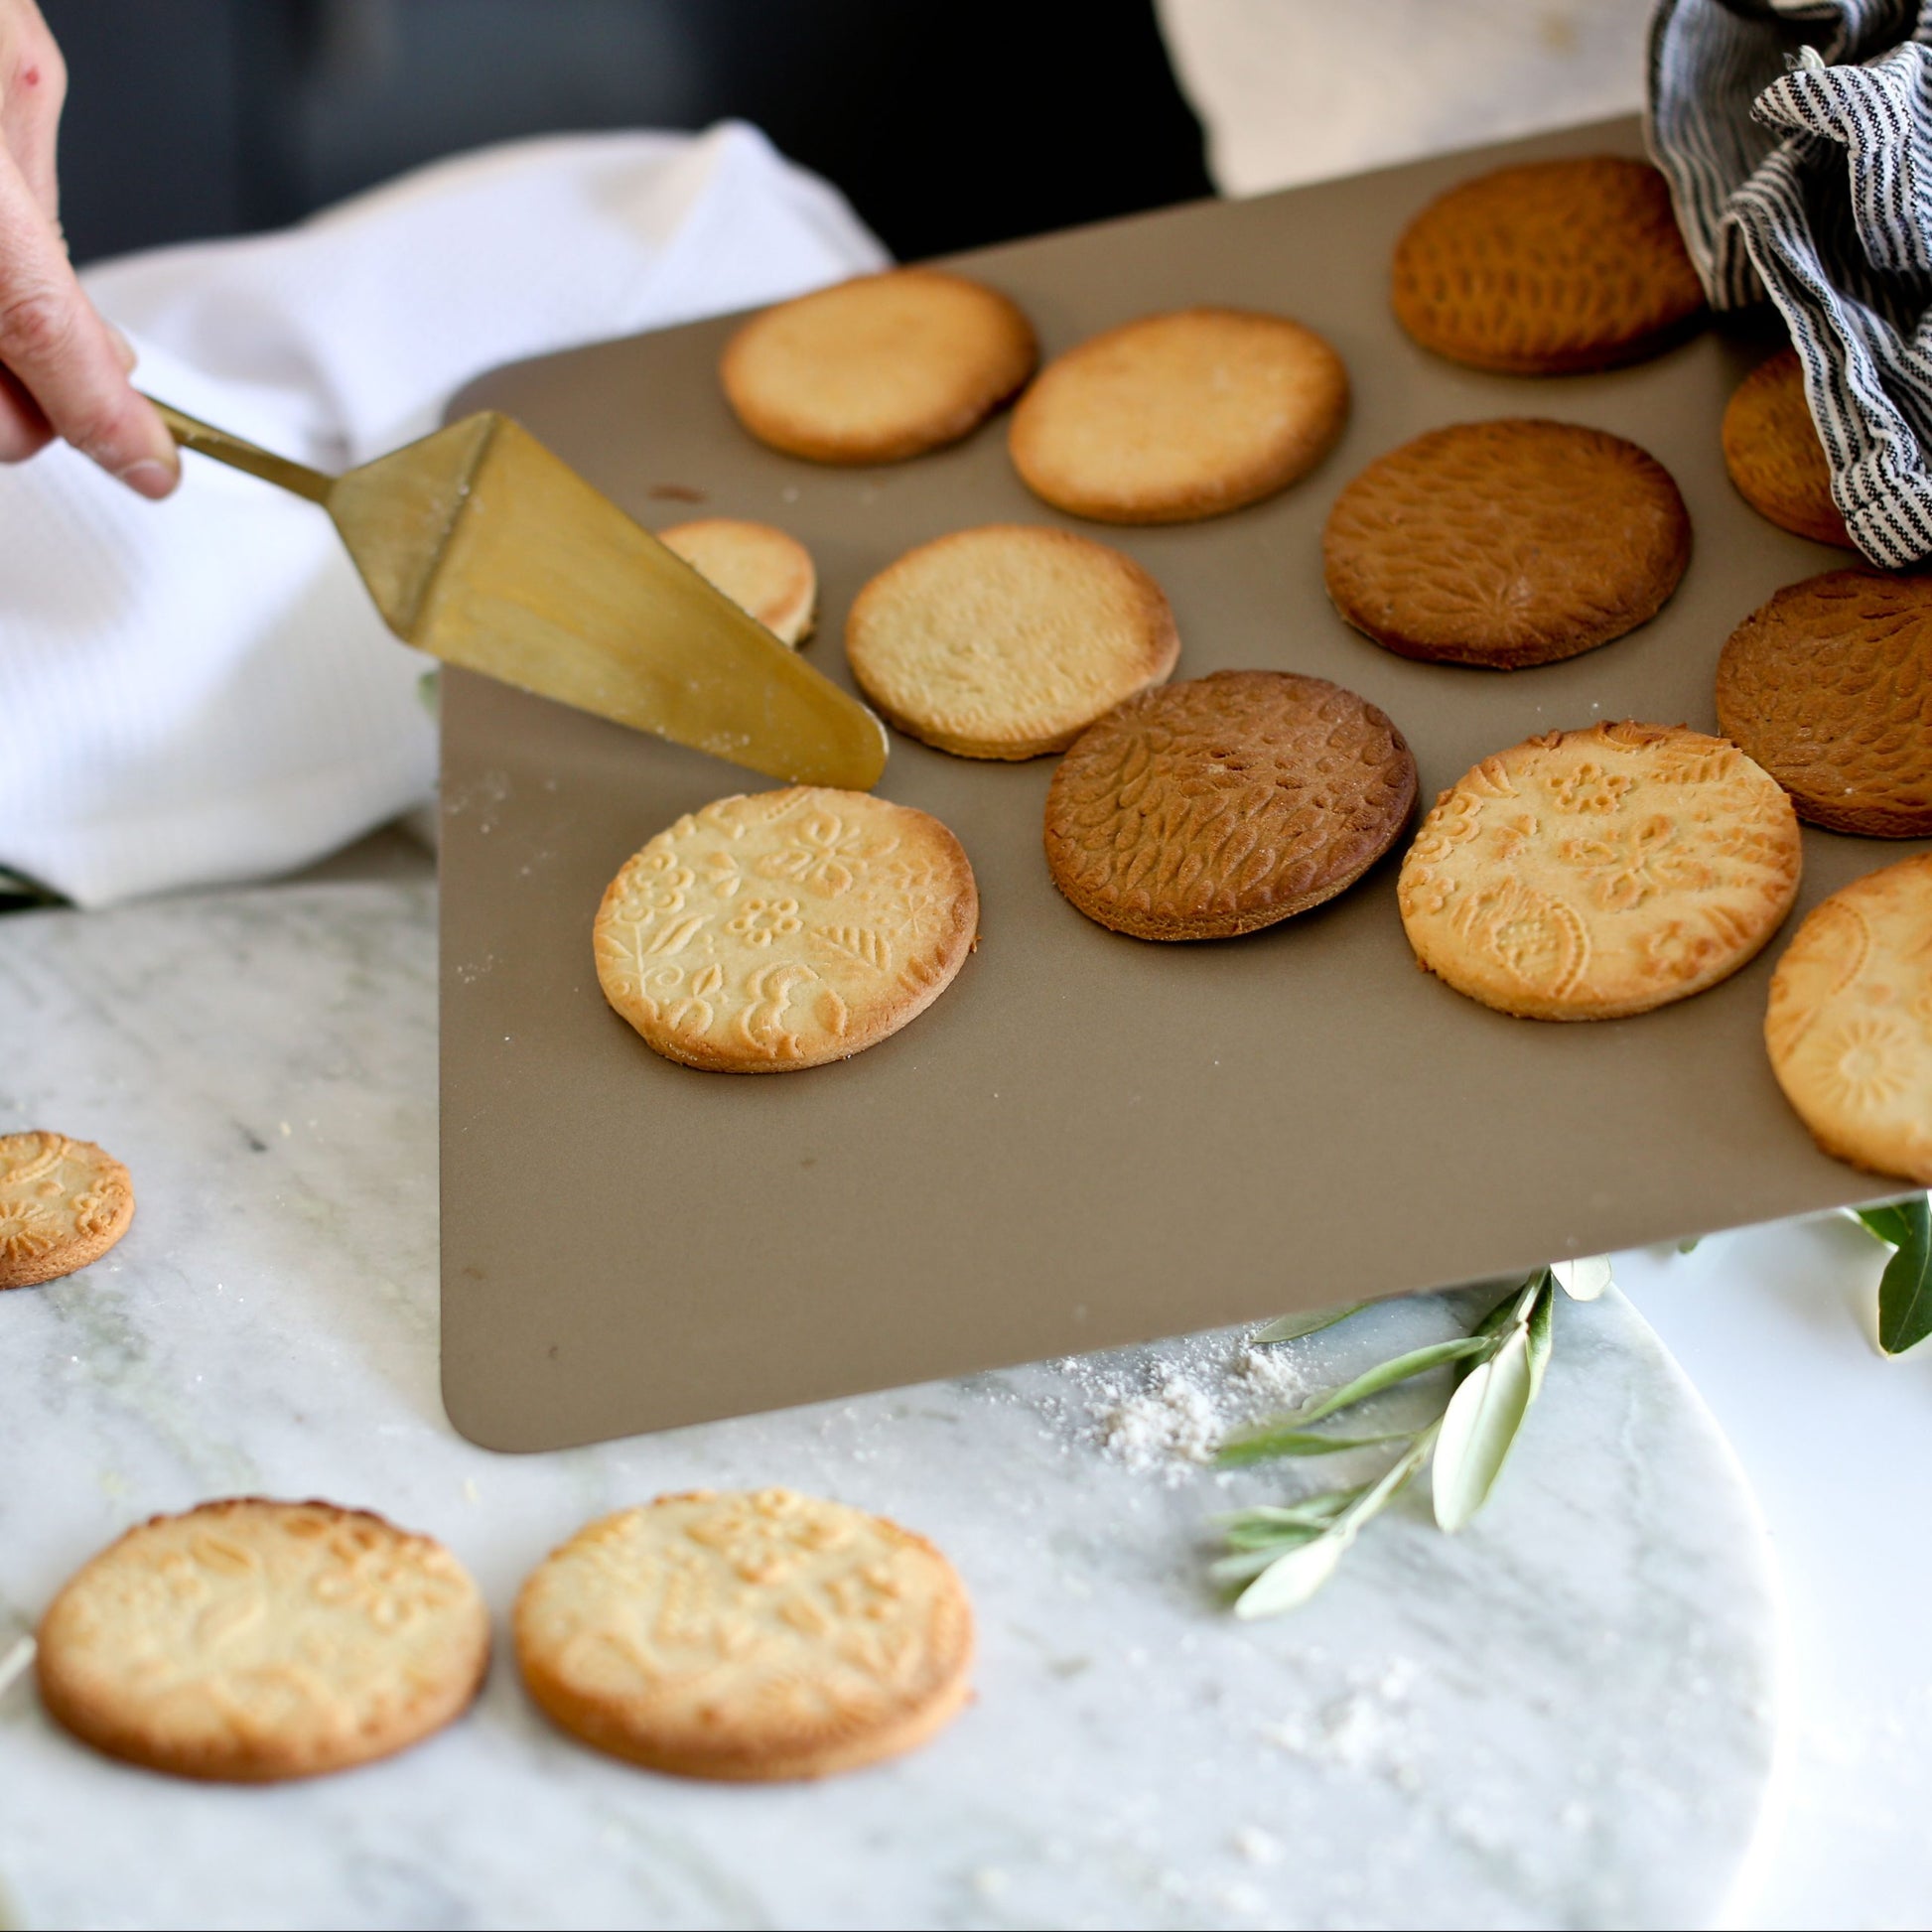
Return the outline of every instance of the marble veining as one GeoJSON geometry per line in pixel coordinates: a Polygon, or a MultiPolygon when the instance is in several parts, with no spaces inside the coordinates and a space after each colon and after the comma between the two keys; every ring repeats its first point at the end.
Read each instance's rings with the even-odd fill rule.
{"type": "MultiPolygon", "coordinates": [[[[134,1520],[220,1493],[316,1494],[375,1508],[451,1543],[502,1618],[523,1571],[588,1516],[674,1487],[784,1482],[888,1512],[937,1540],[966,1576],[980,1613],[979,1703],[933,1746],[896,1765],[811,1787],[739,1790],[675,1782],[605,1761],[554,1734],[522,1696],[503,1654],[473,1717],[402,1759],[306,1786],[232,1791],[183,1785],[96,1758],[50,1726],[25,1682],[0,1695],[0,1922],[229,1925],[1675,1925],[1717,1917],[1759,1821],[1776,1727],[1775,1615],[1758,1519],[1702,1405],[1627,1304],[1564,1307],[1552,1376],[1492,1510],[1452,1541],[1405,1507],[1369,1532],[1324,1596],[1291,1619],[1237,1625],[1202,1585],[1212,1511],[1292,1490],[1294,1473],[1136,1465],[1103,1444],[1095,1389],[1226,1380],[1241,1338],[1214,1336],[529,1458],[494,1457],[453,1434],[437,1398],[434,934],[425,886],[292,887],[0,922],[0,1127],[45,1125],[101,1142],[130,1166],[141,1205],[128,1238],[91,1271],[0,1302],[0,1653],[79,1561],[134,1520]]],[[[1311,1380],[1348,1372],[1400,1344],[1449,1332],[1449,1310],[1428,1301],[1387,1307],[1296,1346],[1311,1380]]]]}

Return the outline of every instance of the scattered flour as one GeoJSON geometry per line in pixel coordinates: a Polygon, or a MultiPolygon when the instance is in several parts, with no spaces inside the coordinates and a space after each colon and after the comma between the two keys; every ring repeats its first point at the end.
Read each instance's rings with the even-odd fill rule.
{"type": "Polygon", "coordinates": [[[1421,1779],[1416,1761],[1417,1724],[1408,1703],[1417,1668],[1409,1659],[1396,1658],[1372,1679],[1356,1683],[1311,1715],[1297,1715],[1260,1728],[1263,1740],[1310,1762],[1362,1774],[1382,1776],[1406,1790],[1418,1789],[1421,1779]]]}

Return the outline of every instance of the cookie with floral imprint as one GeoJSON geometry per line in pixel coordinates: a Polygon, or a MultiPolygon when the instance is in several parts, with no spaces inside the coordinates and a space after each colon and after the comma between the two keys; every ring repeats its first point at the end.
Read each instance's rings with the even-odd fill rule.
{"type": "Polygon", "coordinates": [[[956,1572],[934,1545],[895,1523],[839,1503],[773,1488],[753,1492],[676,1494],[597,1520],[565,1543],[531,1574],[518,1595],[513,1621],[517,1658],[531,1696],[562,1728],[611,1754],[678,1775],[731,1781],[771,1781],[815,1777],[867,1765],[921,1744],[953,1720],[969,1702],[974,1639],[970,1602],[956,1572]]]}
{"type": "Polygon", "coordinates": [[[82,1566],[52,1602],[38,1630],[36,1665],[42,1697],[51,1715],[77,1737],[111,1755],[179,1776],[218,1781],[269,1782],[340,1770],[398,1752],[454,1721],[478,1695],[489,1662],[489,1619],[478,1587],[449,1551],[429,1537],[403,1532],[380,1516],[320,1501],[290,1502],[251,1497],[219,1500],[138,1525],[82,1566]]]}
{"type": "Polygon", "coordinates": [[[850,1057],[901,1029],[929,1007],[952,982],[977,940],[979,900],[971,864],[955,835],[931,815],[869,794],[824,787],[792,787],[717,800],[650,839],[621,870],[604,896],[592,932],[598,979],[610,1005],[661,1055],[689,1066],[732,1073],[798,1070],[850,1057]]]}
{"type": "Polygon", "coordinates": [[[1858,879],[1825,899],[1803,920],[1772,975],[1764,1032],[1773,1072],[1786,1096],[1824,1152],[1870,1172],[1932,1187],[1932,853],[1908,859],[1858,879]]]}
{"type": "Polygon", "coordinates": [[[32,1131],[0,1136],[0,1290],[38,1285],[72,1273],[100,1258],[118,1242],[131,1221],[136,1201],[127,1168],[96,1145],[52,1132],[32,1131]]]}
{"type": "Polygon", "coordinates": [[[1633,1016],[1704,991],[1740,969],[1771,938],[1795,900],[1802,859],[1798,820],[1776,780],[1730,744],[1685,728],[1621,722],[1539,736],[1484,759],[1439,796],[1405,857],[1397,889],[1403,924],[1420,963],[1459,992],[1509,1015],[1544,1020],[1602,1020],[1633,1016]]]}

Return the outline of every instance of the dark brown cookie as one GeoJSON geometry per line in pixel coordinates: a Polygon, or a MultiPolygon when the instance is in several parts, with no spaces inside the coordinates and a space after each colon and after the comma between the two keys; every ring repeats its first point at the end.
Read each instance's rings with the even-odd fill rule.
{"type": "Polygon", "coordinates": [[[1400,732],[1380,709],[1325,679],[1246,669],[1157,688],[1121,705],[1087,730],[1063,758],[1049,789],[1045,814],[1045,854],[1056,885],[1079,910],[1103,925],[1144,939],[1180,940],[1235,936],[1276,922],[1343,892],[1386,852],[1408,822],[1417,794],[1416,764],[1400,732]]]}
{"type": "Polygon", "coordinates": [[[1795,534],[1848,548],[1855,547],[1833,496],[1831,473],[1806,397],[1801,363],[1795,351],[1787,347],[1768,358],[1743,379],[1727,403],[1721,430],[1726,468],[1738,491],[1768,520],[1795,534]]]}
{"type": "Polygon", "coordinates": [[[1674,591],[1690,559],[1689,515],[1670,474],[1639,447],[1597,429],[1540,420],[1505,419],[1435,430],[1381,457],[1343,489],[1323,531],[1326,587],[1342,618],[1374,640],[1407,657],[1508,669],[1557,661],[1604,643],[1650,619],[1674,591]]]}
{"type": "Polygon", "coordinates": [[[1398,322],[1424,347],[1465,364],[1511,373],[1554,374],[1608,367],[1648,357],[1686,334],[1703,312],[1705,297],[1676,225],[1667,184],[1659,172],[1643,162],[1613,157],[1588,157],[1512,166],[1458,185],[1425,207],[1396,244],[1391,296],[1398,322]]]}
{"type": "Polygon", "coordinates": [[[1721,730],[1789,791],[1800,817],[1833,830],[1874,837],[1932,836],[1932,578],[1846,568],[1782,589],[1733,632],[1720,657],[1716,696],[1721,730]]]}

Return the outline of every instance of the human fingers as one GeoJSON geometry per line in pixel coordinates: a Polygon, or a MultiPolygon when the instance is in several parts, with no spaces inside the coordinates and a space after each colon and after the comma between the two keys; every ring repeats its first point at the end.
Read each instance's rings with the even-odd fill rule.
{"type": "Polygon", "coordinates": [[[20,462],[34,455],[54,439],[54,433],[45,416],[22,385],[5,370],[0,367],[0,463],[20,462]]]}
{"type": "Polygon", "coordinates": [[[166,496],[179,479],[179,461],[172,438],[151,406],[132,389],[112,334],[87,301],[47,218],[10,155],[0,153],[0,361],[29,393],[56,432],[144,496],[166,496]]]}
{"type": "Polygon", "coordinates": [[[31,0],[0,0],[0,142],[8,149],[35,199],[50,220],[58,220],[57,135],[67,89],[67,70],[57,43],[31,0]]]}

